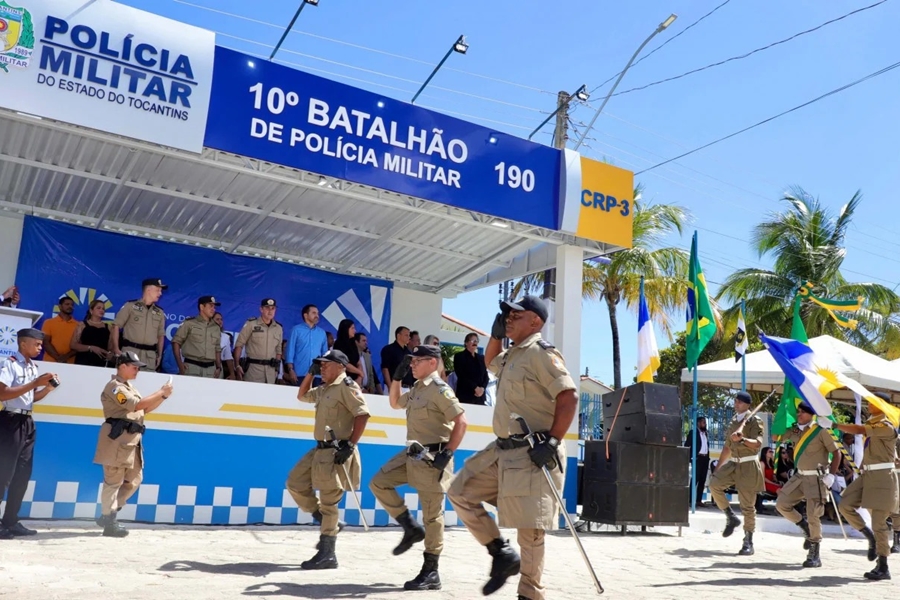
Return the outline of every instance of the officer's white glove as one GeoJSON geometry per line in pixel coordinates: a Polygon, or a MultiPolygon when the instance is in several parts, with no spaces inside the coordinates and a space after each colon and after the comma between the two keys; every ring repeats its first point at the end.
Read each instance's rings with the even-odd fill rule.
{"type": "Polygon", "coordinates": [[[834,422],[829,419],[825,417],[817,417],[817,424],[821,427],[827,429],[834,429],[834,422]]]}
{"type": "Polygon", "coordinates": [[[822,480],[827,489],[831,489],[835,481],[835,477],[833,474],[829,473],[824,476],[822,480]]]}

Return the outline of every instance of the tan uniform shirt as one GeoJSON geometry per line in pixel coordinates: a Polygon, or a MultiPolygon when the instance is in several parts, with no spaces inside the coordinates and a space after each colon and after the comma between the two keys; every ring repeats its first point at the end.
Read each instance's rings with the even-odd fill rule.
{"type": "Polygon", "coordinates": [[[414,440],[424,444],[447,443],[454,426],[452,421],[464,411],[450,386],[442,381],[437,371],[417,382],[410,391],[401,395],[398,401],[398,406],[407,410],[407,440],[414,440]]]}
{"type": "Polygon", "coordinates": [[[566,368],[561,354],[551,345],[542,339],[540,333],[536,333],[517,345],[501,353],[492,360],[489,370],[499,378],[493,420],[493,430],[496,436],[503,438],[522,433],[519,426],[511,421],[511,414],[515,413],[525,418],[531,430],[535,432],[550,430],[554,419],[556,398],[562,391],[578,389],[566,368]]]}
{"type": "Polygon", "coordinates": [[[330,384],[325,384],[311,389],[302,397],[301,401],[315,404],[316,410],[314,429],[314,438],[318,441],[329,441],[325,428],[328,425],[333,430],[337,440],[345,440],[350,438],[353,430],[353,424],[355,417],[370,414],[364,397],[360,388],[352,378],[346,376],[340,377],[330,384]]]}
{"type": "Polygon", "coordinates": [[[127,301],[118,312],[113,323],[120,328],[126,341],[122,343],[120,349],[129,347],[128,342],[156,346],[159,337],[165,335],[165,315],[162,309],[156,305],[148,307],[140,300],[127,301]]]}
{"type": "MultiPolygon", "coordinates": [[[[724,445],[730,449],[732,458],[741,458],[758,455],[759,449],[754,449],[749,447],[741,441],[735,443],[731,438],[732,434],[741,428],[746,417],[740,421],[734,420],[729,424],[726,432],[724,445]]],[[[762,421],[759,417],[754,415],[742,430],[743,439],[759,441],[762,444],[763,425],[762,421]]]]}
{"type": "MultiPolygon", "coordinates": [[[[144,411],[135,409],[142,398],[139,392],[130,383],[122,380],[115,376],[104,388],[101,394],[101,402],[105,419],[109,418],[126,419],[143,425],[144,417],[144,411]]],[[[109,436],[111,425],[105,422],[101,427],[94,459],[94,463],[106,466],[117,467],[132,467],[135,456],[142,439],[142,434],[125,432],[114,441],[109,436]]]]}
{"type": "MultiPolygon", "coordinates": [[[[273,359],[280,355],[282,350],[283,328],[281,324],[274,320],[267,326],[259,317],[254,317],[247,320],[238,335],[235,347],[240,346],[246,349],[246,354],[248,358],[263,360],[273,359]]],[[[235,361],[240,361],[241,356],[234,356],[235,361]]]]}
{"type": "Polygon", "coordinates": [[[221,352],[221,328],[212,320],[206,321],[200,315],[186,320],[181,324],[173,337],[172,342],[180,345],[183,357],[199,361],[210,362],[215,361],[217,354],[221,352]]]}
{"type": "Polygon", "coordinates": [[[814,423],[810,423],[807,428],[801,429],[797,423],[786,433],[782,443],[792,442],[794,446],[794,457],[795,469],[802,471],[814,471],[820,466],[827,468],[830,464],[829,453],[839,452],[836,442],[828,430],[818,427],[814,423]],[[804,451],[797,457],[799,443],[809,427],[816,427],[817,431],[811,434],[812,438],[806,445],[804,451]]]}
{"type": "MultiPolygon", "coordinates": [[[[864,453],[862,466],[894,463],[897,456],[897,432],[884,415],[878,415],[870,418],[865,424],[865,432],[864,453]]],[[[893,513],[898,510],[898,489],[897,474],[890,468],[870,471],[863,470],[862,476],[863,484],[862,507],[872,510],[881,510],[893,513]]]]}

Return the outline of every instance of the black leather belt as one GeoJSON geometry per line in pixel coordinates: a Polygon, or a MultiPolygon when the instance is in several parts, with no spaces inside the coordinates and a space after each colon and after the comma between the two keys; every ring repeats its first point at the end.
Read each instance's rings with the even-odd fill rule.
{"type": "Polygon", "coordinates": [[[439,452],[443,450],[446,446],[446,442],[440,442],[442,443],[424,444],[423,445],[426,449],[432,452],[439,452]]]}
{"type": "Polygon", "coordinates": [[[317,441],[316,443],[317,445],[317,449],[326,449],[330,448],[334,450],[336,442],[317,441]]]}
{"type": "Polygon", "coordinates": [[[515,435],[508,438],[497,438],[496,443],[498,449],[505,450],[510,450],[528,446],[530,445],[527,439],[522,436],[515,435]]]}
{"type": "Polygon", "coordinates": [[[123,338],[122,343],[123,348],[127,347],[131,347],[147,351],[157,351],[157,346],[153,344],[143,344],[135,343],[123,338]]]}
{"type": "Polygon", "coordinates": [[[268,359],[260,359],[246,358],[247,362],[250,364],[255,364],[275,368],[278,366],[278,362],[276,358],[268,359]]]}
{"type": "Polygon", "coordinates": [[[204,368],[209,368],[215,365],[214,361],[207,362],[188,358],[184,358],[183,361],[190,364],[204,368]]]}

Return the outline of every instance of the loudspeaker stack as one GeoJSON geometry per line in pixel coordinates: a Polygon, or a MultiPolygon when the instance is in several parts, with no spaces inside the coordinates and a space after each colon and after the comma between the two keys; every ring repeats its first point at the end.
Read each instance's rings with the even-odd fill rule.
{"type": "Polygon", "coordinates": [[[689,450],[681,445],[682,426],[681,407],[676,387],[661,384],[639,383],[625,389],[611,392],[602,396],[604,441],[586,441],[581,486],[582,509],[581,520],[616,525],[687,525],[690,498],[689,483],[689,450]]]}

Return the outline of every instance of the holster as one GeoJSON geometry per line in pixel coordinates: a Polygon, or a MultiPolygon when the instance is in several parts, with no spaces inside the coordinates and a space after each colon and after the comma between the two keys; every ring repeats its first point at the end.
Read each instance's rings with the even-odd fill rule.
{"type": "Polygon", "coordinates": [[[139,423],[125,419],[108,418],[104,421],[111,425],[109,437],[114,440],[118,439],[123,433],[127,432],[133,434],[145,432],[145,426],[139,423]]]}

